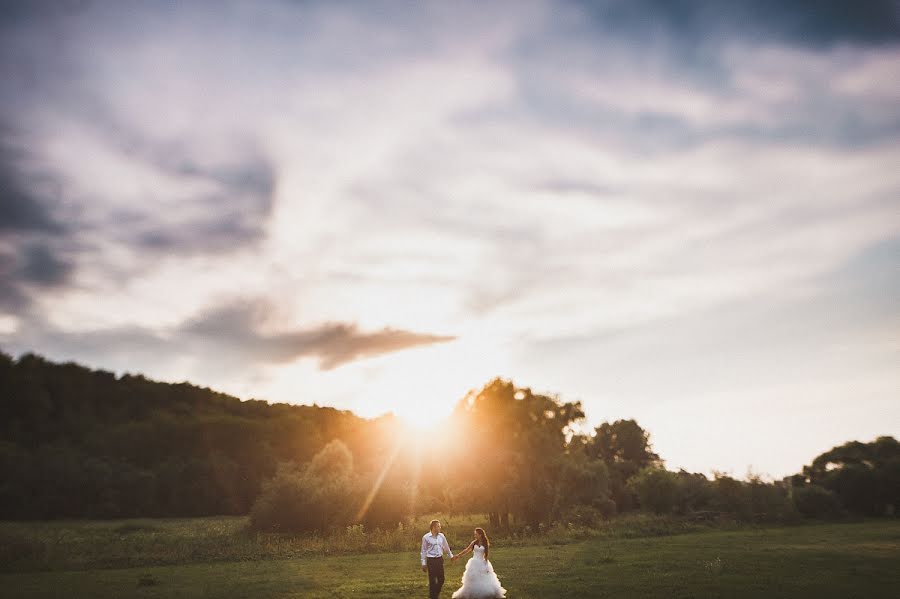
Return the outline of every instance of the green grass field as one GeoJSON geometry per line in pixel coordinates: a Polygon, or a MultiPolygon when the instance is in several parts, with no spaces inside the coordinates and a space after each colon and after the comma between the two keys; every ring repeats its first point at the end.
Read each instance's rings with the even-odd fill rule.
{"type": "MultiPolygon", "coordinates": [[[[510,599],[566,597],[654,598],[753,597],[818,598],[892,598],[900,596],[900,520],[883,520],[854,523],[804,525],[788,527],[695,532],[675,535],[632,538],[610,535],[566,542],[548,537],[531,539],[532,544],[505,545],[497,541],[490,555],[510,599]]],[[[133,567],[0,573],[0,597],[148,597],[298,597],[397,598],[427,597],[427,581],[419,569],[416,550],[340,556],[304,555],[291,559],[277,558],[133,567]]],[[[457,587],[464,563],[447,565],[447,581],[443,596],[448,598],[457,587]]],[[[120,521],[115,529],[124,537],[127,530],[120,521]]]]}

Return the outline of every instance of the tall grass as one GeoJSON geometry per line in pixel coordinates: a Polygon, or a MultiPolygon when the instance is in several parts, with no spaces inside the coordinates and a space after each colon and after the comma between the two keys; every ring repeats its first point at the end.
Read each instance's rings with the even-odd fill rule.
{"type": "Polygon", "coordinates": [[[483,515],[438,514],[414,518],[389,529],[366,530],[362,525],[351,526],[323,535],[303,535],[251,532],[248,517],[221,517],[96,521],[0,522],[0,571],[72,570],[182,564],[202,562],[283,559],[301,559],[305,557],[383,552],[409,552],[411,561],[417,560],[420,540],[433,516],[440,519],[452,548],[457,552],[467,545],[476,526],[487,528],[493,543],[505,546],[560,545],[597,537],[626,538],[665,536],[712,529],[747,527],[730,521],[699,522],[673,516],[662,516],[638,513],[619,516],[596,527],[562,524],[534,529],[526,526],[510,529],[490,529],[483,515]]]}

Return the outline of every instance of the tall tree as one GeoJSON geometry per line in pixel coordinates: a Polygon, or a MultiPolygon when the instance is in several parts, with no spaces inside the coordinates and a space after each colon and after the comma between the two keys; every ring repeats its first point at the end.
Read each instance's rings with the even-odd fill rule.
{"type": "Polygon", "coordinates": [[[845,508],[862,514],[879,515],[889,512],[897,514],[900,507],[900,443],[891,436],[882,436],[869,443],[853,441],[833,448],[816,457],[810,465],[804,467],[800,481],[820,486],[834,493],[845,508]]]}
{"type": "Polygon", "coordinates": [[[635,420],[618,420],[612,423],[605,422],[595,429],[593,438],[587,443],[586,450],[590,457],[604,461],[610,471],[610,485],[613,498],[620,511],[636,508],[636,499],[633,490],[628,487],[628,481],[644,468],[662,465],[659,456],[652,450],[649,433],[639,426],[635,420]]]}
{"type": "Polygon", "coordinates": [[[566,452],[566,437],[572,424],[584,417],[580,402],[562,402],[557,398],[537,393],[528,388],[518,388],[512,382],[497,378],[479,390],[471,392],[457,405],[453,418],[455,430],[465,431],[466,458],[457,463],[455,473],[466,497],[477,500],[487,507],[492,526],[508,526],[510,514],[530,524],[549,521],[552,515],[560,473],[559,465],[566,452]]]}

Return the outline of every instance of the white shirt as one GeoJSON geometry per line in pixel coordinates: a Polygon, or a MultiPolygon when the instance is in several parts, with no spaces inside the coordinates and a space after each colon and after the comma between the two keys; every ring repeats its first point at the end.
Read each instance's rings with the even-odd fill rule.
{"type": "Polygon", "coordinates": [[[423,567],[427,562],[426,557],[439,558],[443,556],[443,551],[446,550],[450,557],[454,557],[451,551],[447,540],[443,533],[439,533],[435,536],[430,532],[424,535],[422,539],[421,554],[421,560],[423,567]]]}

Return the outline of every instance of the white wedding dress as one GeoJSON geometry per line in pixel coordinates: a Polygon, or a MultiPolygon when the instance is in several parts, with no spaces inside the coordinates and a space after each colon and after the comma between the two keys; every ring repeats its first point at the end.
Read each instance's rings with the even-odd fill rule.
{"type": "Polygon", "coordinates": [[[506,590],[502,586],[489,561],[485,559],[485,548],[476,544],[473,549],[473,554],[467,563],[462,578],[462,586],[452,594],[452,599],[482,599],[505,598],[506,590]]]}

